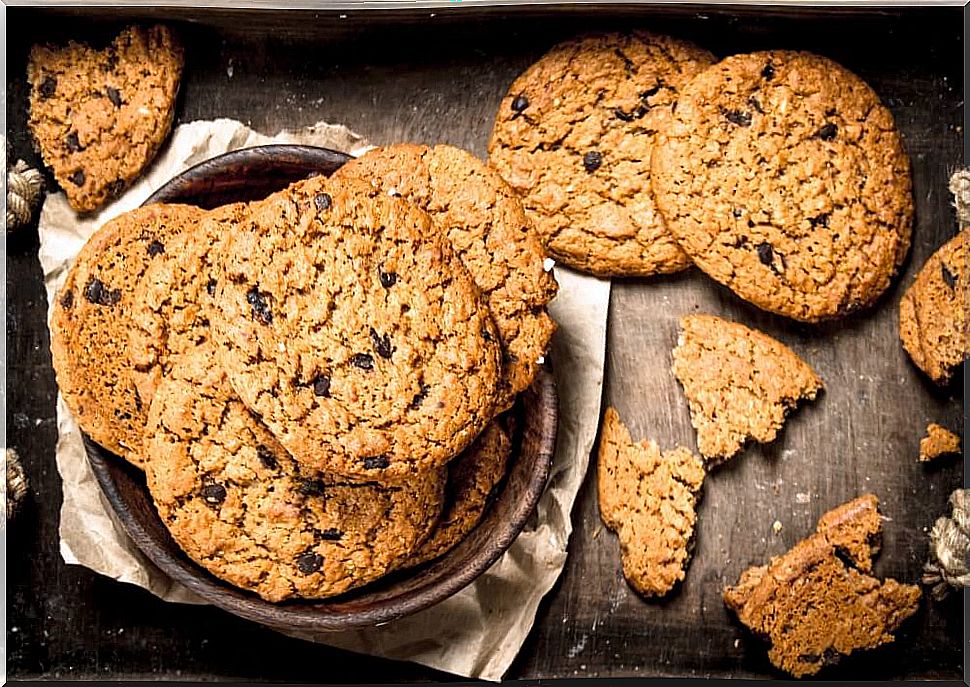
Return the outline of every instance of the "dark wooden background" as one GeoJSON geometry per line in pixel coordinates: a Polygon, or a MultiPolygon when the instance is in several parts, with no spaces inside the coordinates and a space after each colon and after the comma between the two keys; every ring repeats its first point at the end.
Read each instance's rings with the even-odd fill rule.
{"type": "MultiPolygon", "coordinates": [[[[189,48],[177,120],[234,117],[267,134],[321,120],[344,123],[376,142],[449,142],[484,156],[494,110],[512,79],[555,41],[586,29],[644,27],[688,37],[722,55],[773,47],[810,49],[835,58],[868,80],[894,113],[913,161],[917,222],[912,253],[899,280],[874,309],[838,323],[809,328],[757,311],[695,272],[664,279],[615,282],[612,296],[604,403],[615,404],[637,438],[652,436],[665,445],[694,445],[685,402],[669,368],[679,315],[697,311],[716,313],[754,325],[786,342],[813,364],[828,384],[825,394],[793,416],[773,446],[753,447],[709,477],[700,511],[697,551],[684,586],[664,602],[644,602],[626,586],[619,571],[617,542],[599,523],[593,478],[586,480],[573,514],[575,530],[562,580],[546,600],[509,678],[601,676],[673,676],[776,677],[760,644],[741,629],[721,604],[720,590],[746,567],[781,552],[811,531],[822,511],[868,490],[878,494],[888,519],[877,573],[914,582],[926,553],[926,531],[945,509],[948,493],[962,483],[962,460],[927,467],[916,463],[918,440],[928,420],[962,431],[962,387],[937,392],[910,364],[897,340],[897,306],[903,290],[932,250],[956,231],[945,181],[963,158],[963,10],[794,11],[627,7],[519,8],[357,13],[325,12],[152,11],[101,20],[96,9],[60,13],[15,7],[7,10],[7,122],[14,155],[36,162],[26,135],[25,60],[32,42],[78,37],[99,41],[130,17],[165,17],[178,26],[189,48]]],[[[211,608],[167,604],[138,589],[62,563],[58,550],[59,479],[55,465],[55,393],[35,228],[27,228],[7,242],[8,444],[21,451],[32,486],[28,508],[9,530],[7,583],[8,673],[13,678],[136,678],[319,681],[353,683],[454,679],[417,666],[360,656],[286,638],[211,608]]],[[[893,646],[853,658],[823,674],[830,678],[961,678],[963,661],[962,594],[941,603],[926,602],[893,646]]]]}

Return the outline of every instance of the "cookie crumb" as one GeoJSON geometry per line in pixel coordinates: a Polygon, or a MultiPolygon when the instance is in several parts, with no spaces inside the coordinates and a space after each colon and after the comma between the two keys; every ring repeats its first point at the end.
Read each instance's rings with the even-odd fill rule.
{"type": "Polygon", "coordinates": [[[919,462],[929,462],[943,455],[959,454],[961,450],[960,437],[944,427],[935,423],[929,423],[926,430],[926,436],[920,440],[919,462]]]}
{"type": "Polygon", "coordinates": [[[772,525],[772,530],[776,535],[780,533],[783,529],[783,525],[780,521],[776,520],[772,525]]]}

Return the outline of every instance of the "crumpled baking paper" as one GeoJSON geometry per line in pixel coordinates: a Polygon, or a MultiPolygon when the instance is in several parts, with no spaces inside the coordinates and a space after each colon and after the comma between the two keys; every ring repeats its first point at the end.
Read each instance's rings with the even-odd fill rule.
{"type": "MultiPolygon", "coordinates": [[[[561,290],[549,310],[559,326],[551,353],[561,406],[556,451],[548,485],[529,524],[499,561],[468,587],[433,607],[383,626],[342,633],[295,634],[302,638],[361,653],[409,661],[470,678],[500,680],[516,656],[533,625],[538,605],[563,571],[571,529],[570,512],[586,471],[598,424],[602,387],[610,283],[558,267],[554,270],[561,290]]],[[[214,121],[199,121],[179,126],[150,169],[121,197],[95,215],[80,217],[71,210],[62,192],[47,196],[39,223],[41,261],[49,305],[63,281],[70,264],[89,236],[106,221],[135,207],[176,174],[197,163],[230,150],[269,143],[297,143],[322,146],[359,156],[370,144],[346,128],[323,123],[298,131],[285,131],[272,137],[256,133],[238,121],[222,119],[214,121]]],[[[58,396],[56,462],[63,481],[63,500],[59,529],[61,554],[66,563],[81,565],[119,581],[135,584],[170,602],[206,603],[160,571],[130,541],[101,492],[85,456],[80,433],[63,400],[58,396]]]]}

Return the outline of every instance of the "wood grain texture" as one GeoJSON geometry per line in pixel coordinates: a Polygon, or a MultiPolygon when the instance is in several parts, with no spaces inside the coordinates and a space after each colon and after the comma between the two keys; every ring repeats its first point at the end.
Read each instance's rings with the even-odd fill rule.
{"type": "MultiPolygon", "coordinates": [[[[793,415],[773,446],[751,448],[709,477],[700,507],[697,550],[684,586],[668,600],[648,603],[635,595],[621,578],[616,538],[599,523],[592,471],[573,513],[575,530],[564,575],[543,606],[509,678],[664,676],[774,677],[761,646],[729,616],[720,599],[721,585],[810,532],[821,512],[866,490],[878,493],[888,520],[877,573],[914,581],[926,552],[926,530],[945,509],[947,495],[962,482],[962,461],[917,465],[918,440],[928,420],[961,428],[963,387],[937,392],[911,366],[895,334],[898,300],[926,257],[956,230],[945,184],[950,170],[963,162],[962,16],[959,9],[873,11],[862,14],[617,6],[592,8],[496,10],[478,12],[352,13],[343,21],[337,12],[257,13],[172,10],[190,48],[178,113],[179,122],[228,115],[267,133],[324,120],[346,124],[375,142],[452,143],[483,156],[495,108],[513,78],[555,41],[588,29],[639,26],[691,38],[720,55],[769,48],[806,48],[830,56],[867,79],[894,113],[913,161],[917,208],[914,248],[899,279],[874,309],[841,322],[812,328],[761,313],[695,272],[664,279],[615,282],[611,306],[605,403],[616,405],[637,439],[651,435],[664,446],[694,442],[684,397],[668,368],[680,314],[710,311],[762,329],[805,355],[827,382],[828,391],[793,415]],[[777,536],[770,529],[776,519],[784,526],[777,536]]],[[[54,465],[54,393],[36,239],[28,227],[8,245],[8,440],[25,459],[33,498],[10,532],[8,579],[8,668],[13,677],[150,677],[352,682],[356,683],[453,679],[413,665],[362,657],[285,638],[214,609],[165,604],[139,590],[63,564],[57,550],[58,477],[54,465]]],[[[894,646],[848,660],[823,678],[960,678],[962,669],[962,608],[959,594],[941,605],[927,601],[894,646]]],[[[8,12],[8,124],[15,154],[35,161],[25,134],[25,59],[31,42],[85,34],[104,35],[118,24],[95,21],[95,10],[52,14],[12,8],[8,12]]]]}

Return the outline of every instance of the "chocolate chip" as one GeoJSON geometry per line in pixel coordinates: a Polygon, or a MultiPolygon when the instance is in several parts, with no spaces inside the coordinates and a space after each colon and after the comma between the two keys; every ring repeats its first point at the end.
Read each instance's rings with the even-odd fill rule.
{"type": "Polygon", "coordinates": [[[521,113],[522,112],[529,107],[529,101],[527,97],[522,93],[520,93],[512,100],[511,107],[512,110],[517,113],[521,113]]]}
{"type": "Polygon", "coordinates": [[[750,112],[739,110],[728,110],[722,107],[722,114],[728,121],[738,126],[747,127],[751,125],[752,121],[752,116],[750,112]]]}
{"type": "Polygon", "coordinates": [[[107,58],[104,67],[104,71],[113,71],[117,67],[119,59],[117,52],[114,47],[110,47],[108,51],[107,58]]]}
{"type": "Polygon", "coordinates": [[[329,194],[325,193],[320,193],[315,196],[314,201],[317,211],[323,211],[329,209],[332,205],[332,198],[329,194]]]}
{"type": "Polygon", "coordinates": [[[336,541],[342,538],[344,533],[338,529],[334,528],[328,528],[320,533],[321,539],[329,541],[336,541]]]}
{"type": "Polygon", "coordinates": [[[853,569],[857,567],[856,561],[851,556],[848,550],[842,547],[836,547],[833,552],[836,558],[847,568],[853,569]]]}
{"type": "Polygon", "coordinates": [[[385,333],[383,336],[379,335],[372,326],[370,329],[370,336],[376,351],[380,356],[386,359],[390,359],[392,355],[393,351],[389,335],[385,333]]]}
{"type": "Polygon", "coordinates": [[[390,462],[386,455],[380,455],[376,456],[363,458],[363,467],[366,469],[384,469],[389,466],[390,462]]]}
{"type": "Polygon", "coordinates": [[[585,154],[583,158],[583,166],[587,172],[591,173],[597,170],[602,165],[602,154],[597,151],[590,151],[585,154]]]}
{"type": "Polygon", "coordinates": [[[419,392],[415,394],[408,408],[414,410],[418,409],[426,398],[430,390],[430,386],[425,384],[421,383],[419,392]]]}
{"type": "Polygon", "coordinates": [[[71,174],[68,178],[73,184],[80,187],[85,183],[86,176],[83,170],[77,170],[71,174]]]}
{"type": "Polygon", "coordinates": [[[492,335],[487,328],[482,328],[481,333],[483,339],[487,342],[492,342],[493,340],[492,335]]]}
{"type": "Polygon", "coordinates": [[[301,478],[297,480],[299,483],[297,490],[302,496],[323,496],[325,491],[325,486],[321,479],[313,479],[301,478]]]}
{"type": "Polygon", "coordinates": [[[821,660],[821,656],[819,654],[809,653],[803,653],[798,656],[798,661],[802,663],[817,664],[821,660]]]}
{"type": "Polygon", "coordinates": [[[775,74],[775,69],[770,61],[768,62],[763,69],[760,75],[765,79],[770,81],[774,78],[775,74]]]}
{"type": "Polygon", "coordinates": [[[379,267],[378,269],[380,282],[383,288],[388,289],[395,285],[397,278],[397,274],[394,272],[385,272],[379,267]]]}
{"type": "Polygon", "coordinates": [[[39,86],[39,92],[42,98],[47,98],[53,96],[56,90],[57,82],[56,78],[46,74],[44,79],[39,86]]]}
{"type": "Polygon", "coordinates": [[[948,268],[945,264],[941,262],[942,276],[944,281],[950,289],[953,289],[955,286],[957,278],[948,268]]]}
{"type": "Polygon", "coordinates": [[[107,96],[108,98],[116,108],[120,108],[123,103],[121,96],[120,91],[110,86],[109,85],[106,89],[107,96]]]}
{"type": "Polygon", "coordinates": [[[648,90],[640,93],[640,99],[645,102],[646,100],[659,92],[663,86],[662,82],[658,82],[655,86],[648,90]]]}
{"type": "Polygon", "coordinates": [[[92,277],[86,285],[83,292],[86,299],[93,304],[105,306],[112,306],[116,304],[120,301],[121,295],[120,289],[112,290],[108,288],[96,277],[92,277]]]}
{"type": "Polygon", "coordinates": [[[257,455],[262,465],[268,469],[275,470],[278,466],[278,462],[272,451],[267,446],[260,445],[257,449],[257,455]]]}
{"type": "Polygon", "coordinates": [[[318,571],[322,567],[324,560],[322,556],[314,552],[307,551],[296,558],[296,566],[301,573],[308,575],[318,571]]]}
{"type": "Polygon", "coordinates": [[[273,317],[270,307],[266,298],[267,294],[260,292],[256,287],[252,287],[247,293],[247,301],[251,306],[252,314],[254,318],[264,325],[269,325],[272,321],[273,317]]]}
{"type": "Polygon", "coordinates": [[[814,228],[819,226],[827,228],[829,224],[830,213],[823,213],[809,219],[810,224],[814,228]]]}
{"type": "Polygon", "coordinates": [[[628,113],[624,111],[620,108],[614,108],[613,113],[615,117],[623,121],[628,122],[634,121],[635,117],[633,113],[628,113]]]}
{"type": "Polygon", "coordinates": [[[210,278],[206,285],[206,290],[209,296],[214,296],[216,291],[217,281],[210,278]]]}
{"type": "Polygon", "coordinates": [[[223,502],[227,496],[227,492],[224,486],[215,482],[211,482],[203,486],[202,491],[202,496],[206,503],[212,505],[217,505],[223,502]]]}
{"type": "Polygon", "coordinates": [[[816,137],[824,141],[831,141],[836,137],[838,129],[834,123],[828,123],[821,127],[816,134],[816,137]]]}
{"type": "Polygon", "coordinates": [[[120,179],[116,179],[108,184],[106,187],[106,192],[109,197],[114,197],[120,194],[124,189],[126,184],[124,180],[120,179]]]}
{"type": "Polygon", "coordinates": [[[147,248],[147,251],[150,256],[155,256],[164,253],[165,249],[163,244],[157,240],[152,240],[147,248]]]}
{"type": "Polygon", "coordinates": [[[771,265],[773,260],[774,254],[773,250],[770,244],[766,242],[762,242],[756,248],[760,262],[767,266],[771,265]]]}
{"type": "Polygon", "coordinates": [[[374,365],[374,361],[371,355],[364,353],[353,354],[350,360],[351,364],[358,368],[365,370],[372,370],[374,365]]]}
{"type": "Polygon", "coordinates": [[[748,104],[756,111],[761,114],[764,114],[764,111],[759,101],[753,96],[748,99],[748,104]]]}
{"type": "Polygon", "coordinates": [[[71,132],[66,138],[65,142],[67,147],[70,152],[78,152],[83,149],[79,142],[79,140],[77,132],[71,132]]]}
{"type": "Polygon", "coordinates": [[[732,215],[736,218],[740,219],[743,215],[743,211],[738,208],[736,208],[732,210],[732,215]]]}
{"type": "Polygon", "coordinates": [[[60,300],[60,305],[65,309],[71,309],[73,306],[74,298],[74,294],[72,290],[67,290],[62,296],[60,300]]]}
{"type": "Polygon", "coordinates": [[[330,387],[331,381],[329,376],[323,375],[322,374],[313,379],[313,391],[316,396],[328,398],[330,397],[330,387]]]}

